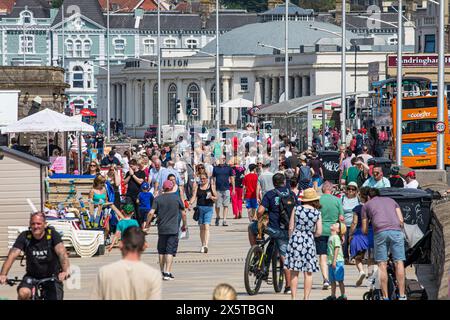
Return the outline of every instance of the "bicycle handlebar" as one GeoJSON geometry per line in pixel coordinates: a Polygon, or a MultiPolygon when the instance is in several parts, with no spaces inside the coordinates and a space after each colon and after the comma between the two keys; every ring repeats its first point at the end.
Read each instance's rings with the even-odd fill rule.
{"type": "MultiPolygon", "coordinates": [[[[49,278],[38,279],[30,278],[33,286],[38,286],[44,283],[49,282],[53,282],[58,281],[60,280],[56,277],[47,277],[49,278]]],[[[23,279],[18,279],[20,278],[16,277],[13,279],[7,279],[6,282],[8,285],[13,286],[23,281],[23,279]]],[[[67,276],[70,277],[70,276],[71,275],[67,276]]]]}

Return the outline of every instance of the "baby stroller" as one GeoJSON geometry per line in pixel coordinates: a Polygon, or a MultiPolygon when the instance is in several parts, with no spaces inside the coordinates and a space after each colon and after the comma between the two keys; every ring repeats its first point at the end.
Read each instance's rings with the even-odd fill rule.
{"type": "MultiPolygon", "coordinates": [[[[426,249],[431,239],[431,229],[425,233],[425,234],[413,247],[408,249],[405,254],[406,258],[404,265],[405,269],[422,258],[426,255],[426,249]]],[[[416,280],[410,279],[405,279],[405,293],[408,300],[428,300],[428,296],[424,287],[416,280]]],[[[395,264],[390,254],[387,264],[388,290],[388,296],[390,300],[397,300],[399,296],[398,287],[395,271],[395,264]]],[[[382,300],[383,298],[380,281],[379,280],[378,270],[373,273],[373,275],[368,279],[369,285],[369,291],[363,294],[363,300],[382,300]]]]}

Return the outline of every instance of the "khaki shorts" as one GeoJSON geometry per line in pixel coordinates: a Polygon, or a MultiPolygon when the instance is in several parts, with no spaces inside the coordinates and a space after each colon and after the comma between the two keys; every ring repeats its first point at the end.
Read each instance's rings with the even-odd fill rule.
{"type": "Polygon", "coordinates": [[[231,202],[231,198],[230,191],[228,190],[226,191],[217,191],[217,196],[216,207],[227,207],[229,206],[231,202]]]}

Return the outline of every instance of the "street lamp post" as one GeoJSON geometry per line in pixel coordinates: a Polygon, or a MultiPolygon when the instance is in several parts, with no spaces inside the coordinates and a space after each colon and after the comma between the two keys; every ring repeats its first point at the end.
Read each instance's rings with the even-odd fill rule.
{"type": "Polygon", "coordinates": [[[220,129],[221,117],[220,94],[221,90],[220,85],[220,55],[219,57],[220,52],[219,39],[220,34],[219,27],[219,0],[216,0],[216,106],[217,110],[216,115],[217,128],[216,131],[216,141],[220,141],[220,129]]]}
{"type": "Polygon", "coordinates": [[[111,113],[110,106],[110,99],[111,101],[110,92],[110,40],[110,2],[111,1],[107,0],[107,120],[107,141],[110,142],[110,111],[111,113]]]}
{"type": "Polygon", "coordinates": [[[403,83],[402,74],[402,54],[403,32],[402,24],[403,26],[402,15],[403,10],[402,5],[402,0],[398,0],[398,34],[397,71],[397,98],[396,105],[397,103],[396,117],[397,121],[396,132],[396,162],[398,166],[402,165],[402,109],[402,102],[403,97],[402,90],[402,81],[403,83]]]}
{"type": "Polygon", "coordinates": [[[160,0],[158,0],[157,5],[157,38],[157,42],[158,64],[158,77],[158,81],[157,79],[158,85],[157,89],[158,99],[158,136],[157,134],[158,139],[158,143],[161,143],[161,94],[162,90],[161,85],[161,30],[160,9],[160,0]]]}
{"type": "Polygon", "coordinates": [[[289,99],[289,60],[288,62],[289,56],[288,50],[289,44],[289,9],[288,11],[289,5],[289,0],[286,0],[285,3],[285,90],[284,101],[288,101],[289,99]]]}
{"type": "Polygon", "coordinates": [[[346,144],[346,116],[347,118],[346,111],[346,1],[344,0],[342,3],[342,31],[341,54],[341,144],[346,144]]]}
{"type": "MultiPolygon", "coordinates": [[[[438,116],[438,122],[444,122],[445,118],[445,111],[444,107],[445,97],[444,98],[445,92],[445,60],[445,41],[444,36],[445,20],[445,1],[441,0],[441,4],[439,6],[439,29],[438,33],[439,39],[438,67],[438,116]]],[[[444,159],[445,155],[444,144],[445,133],[440,131],[437,135],[437,169],[441,170],[445,169],[444,159]]]]}

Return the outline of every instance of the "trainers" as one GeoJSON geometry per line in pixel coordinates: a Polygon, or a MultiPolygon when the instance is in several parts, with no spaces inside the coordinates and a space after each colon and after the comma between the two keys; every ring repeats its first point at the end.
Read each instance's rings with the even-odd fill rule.
{"type": "Polygon", "coordinates": [[[171,273],[166,274],[168,275],[169,279],[170,280],[174,280],[174,275],[171,273]]]}
{"type": "Polygon", "coordinates": [[[291,288],[289,287],[285,287],[284,294],[291,294],[291,288]]]}
{"type": "Polygon", "coordinates": [[[347,296],[346,295],[342,295],[340,296],[335,300],[342,300],[346,301],[347,300],[347,296]]]}
{"type": "Polygon", "coordinates": [[[356,283],[356,287],[358,287],[362,285],[363,281],[366,277],[366,274],[362,271],[361,271],[358,279],[356,283]]]}
{"type": "Polygon", "coordinates": [[[206,247],[202,246],[200,252],[201,253],[205,253],[205,248],[206,247]]]}
{"type": "Polygon", "coordinates": [[[216,218],[215,221],[215,226],[219,226],[220,218],[216,218]]]}
{"type": "Polygon", "coordinates": [[[332,301],[336,300],[336,297],[331,295],[327,297],[322,300],[327,300],[332,301]]]}
{"type": "Polygon", "coordinates": [[[408,300],[406,295],[404,296],[399,296],[398,300],[408,300]]]}
{"type": "Polygon", "coordinates": [[[322,290],[328,290],[330,286],[330,284],[328,280],[324,280],[323,283],[323,284],[322,290]]]}
{"type": "Polygon", "coordinates": [[[208,248],[206,245],[204,248],[204,253],[208,253],[208,248]]]}
{"type": "Polygon", "coordinates": [[[164,281],[168,281],[171,280],[170,274],[168,273],[163,273],[163,279],[164,281]]]}
{"type": "Polygon", "coordinates": [[[228,226],[227,222],[225,221],[223,221],[222,226],[228,226]]]}

